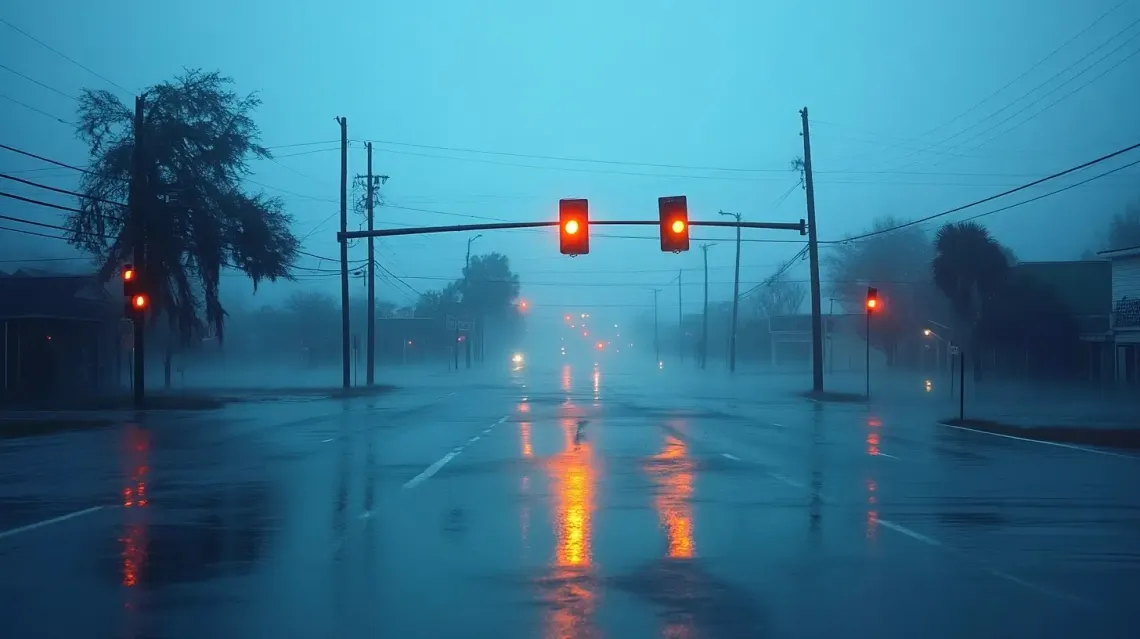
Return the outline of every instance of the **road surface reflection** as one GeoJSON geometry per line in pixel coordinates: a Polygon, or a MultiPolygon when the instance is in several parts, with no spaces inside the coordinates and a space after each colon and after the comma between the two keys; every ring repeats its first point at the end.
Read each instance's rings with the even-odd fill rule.
{"type": "Polygon", "coordinates": [[[124,535],[120,538],[121,548],[121,582],[126,589],[124,602],[126,628],[125,637],[142,636],[140,604],[142,598],[138,591],[143,582],[148,554],[148,528],[147,513],[150,503],[147,485],[149,475],[150,433],[136,424],[127,424],[124,428],[123,456],[125,484],[122,490],[122,502],[124,517],[124,535]]]}
{"type": "Polygon", "coordinates": [[[666,435],[663,451],[651,457],[647,470],[658,488],[654,503],[662,527],[666,532],[668,557],[676,559],[690,559],[694,557],[693,524],[691,501],[693,493],[694,465],[688,454],[687,446],[682,440],[672,435],[666,435]]]}
{"type": "MultiPolygon", "coordinates": [[[[595,472],[591,444],[578,434],[579,422],[573,415],[560,419],[564,440],[563,451],[548,460],[552,483],[555,548],[549,583],[551,587],[550,601],[551,607],[546,623],[545,637],[549,639],[577,639],[597,635],[592,621],[596,606],[596,592],[591,568],[592,520],[595,472]]],[[[568,378],[568,366],[563,374],[568,378]]]]}

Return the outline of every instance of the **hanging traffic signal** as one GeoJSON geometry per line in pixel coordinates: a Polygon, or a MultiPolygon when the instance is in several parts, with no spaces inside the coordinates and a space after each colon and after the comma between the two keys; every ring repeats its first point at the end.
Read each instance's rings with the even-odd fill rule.
{"type": "Polygon", "coordinates": [[[868,287],[865,304],[867,312],[870,313],[878,310],[879,304],[878,289],[873,287],[868,287]]]}
{"type": "Polygon", "coordinates": [[[689,228],[687,206],[687,198],[682,196],[659,197],[660,229],[661,250],[668,252],[680,252],[689,250],[689,228]]]}
{"type": "Polygon", "coordinates": [[[564,255],[580,255],[589,253],[588,199],[562,199],[559,203],[560,252],[564,255]]]}
{"type": "Polygon", "coordinates": [[[150,306],[150,300],[149,295],[142,291],[138,272],[133,265],[128,264],[123,266],[122,277],[124,297],[126,298],[126,316],[133,319],[140,319],[150,306]]]}

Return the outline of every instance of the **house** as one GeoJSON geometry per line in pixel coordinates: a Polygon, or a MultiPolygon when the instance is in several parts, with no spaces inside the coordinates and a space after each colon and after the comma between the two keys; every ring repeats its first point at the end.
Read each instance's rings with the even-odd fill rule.
{"type": "Polygon", "coordinates": [[[1131,247],[1100,252],[1111,264],[1111,289],[1108,298],[1111,307],[1110,336],[1113,352],[1113,376],[1118,384],[1126,386],[1140,386],[1140,246],[1131,247]]]}
{"type": "Polygon", "coordinates": [[[0,380],[0,402],[67,396],[97,392],[117,383],[124,306],[121,300],[113,297],[94,275],[64,275],[21,270],[12,273],[0,273],[0,352],[3,373],[0,380]]]}
{"type": "Polygon", "coordinates": [[[1076,261],[1057,261],[1021,262],[1012,266],[1013,272],[1026,275],[1048,286],[1067,308],[1076,322],[1079,342],[1078,362],[1081,369],[1080,376],[1097,382],[1113,378],[1113,358],[1110,319],[1112,308],[1113,267],[1109,260],[1080,260],[1076,261]]]}

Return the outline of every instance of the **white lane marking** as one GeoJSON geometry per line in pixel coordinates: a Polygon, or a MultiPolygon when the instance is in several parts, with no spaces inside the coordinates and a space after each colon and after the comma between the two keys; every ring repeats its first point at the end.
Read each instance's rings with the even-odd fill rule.
{"type": "MultiPolygon", "coordinates": [[[[470,438],[465,444],[455,447],[443,457],[435,462],[419,474],[404,484],[402,488],[407,489],[414,488],[428,479],[438,472],[441,468],[457,456],[468,446],[480,440],[481,435],[477,435],[470,438]]],[[[496,425],[503,423],[507,418],[505,415],[482,432],[486,433],[491,430],[496,425]]]]}
{"type": "Polygon", "coordinates": [[[735,461],[740,461],[740,458],[728,453],[722,453],[723,457],[735,461]]]}
{"type": "Polygon", "coordinates": [[[942,543],[938,541],[905,527],[883,519],[878,519],[877,523],[881,526],[932,546],[937,547],[941,547],[942,543]]]}
{"type": "Polygon", "coordinates": [[[442,468],[447,463],[452,459],[459,454],[458,451],[451,451],[442,458],[434,463],[415,477],[404,484],[404,489],[412,488],[418,485],[432,476],[442,468]]]}
{"type": "Polygon", "coordinates": [[[936,540],[903,526],[887,520],[878,519],[877,523],[881,526],[931,546],[940,548],[954,555],[969,561],[985,572],[1025,588],[1047,596],[1080,604],[1084,603],[1080,598],[1032,583],[1005,572],[992,567],[936,540]]]}
{"type": "Polygon", "coordinates": [[[323,439],[322,443],[328,443],[334,441],[334,439],[333,438],[323,439]]]}
{"type": "Polygon", "coordinates": [[[104,508],[104,506],[96,506],[38,522],[9,530],[0,532],[0,539],[2,539],[43,527],[96,512],[104,508]]]}
{"type": "Polygon", "coordinates": [[[998,437],[1027,442],[1048,445],[1085,452],[1135,460],[1140,460],[1140,457],[1090,448],[1069,444],[1021,437],[975,429],[943,422],[938,422],[943,426],[956,429],[998,437]]]}
{"type": "Polygon", "coordinates": [[[799,488],[805,488],[804,484],[795,480],[780,474],[769,471],[767,474],[772,478],[792,487],[799,488]]]}
{"type": "Polygon", "coordinates": [[[888,457],[886,458],[895,459],[899,459],[898,457],[888,454],[880,452],[876,453],[875,452],[875,456],[888,457]]]}
{"type": "Polygon", "coordinates": [[[779,428],[785,428],[785,426],[779,423],[772,422],[771,424],[779,428]]]}

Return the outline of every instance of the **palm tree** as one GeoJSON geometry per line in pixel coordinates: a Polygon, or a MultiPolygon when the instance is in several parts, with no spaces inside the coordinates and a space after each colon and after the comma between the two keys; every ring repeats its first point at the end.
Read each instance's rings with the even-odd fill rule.
{"type": "MultiPolygon", "coordinates": [[[[222,268],[234,268],[248,275],[255,289],[261,280],[291,279],[289,272],[300,244],[289,228],[291,221],[280,199],[242,191],[243,181],[249,173],[248,158],[271,158],[270,151],[259,143],[259,131],[250,114],[261,103],[255,95],[240,97],[228,88],[233,81],[214,72],[189,71],[173,80],[151,87],[145,92],[144,129],[140,131],[147,174],[141,193],[146,256],[145,264],[138,266],[151,296],[154,313],[163,315],[184,344],[209,326],[221,342],[226,313],[218,297],[222,268]]],[[[68,216],[69,242],[93,253],[102,263],[100,274],[106,281],[125,262],[133,262],[133,248],[125,205],[132,175],[135,138],[133,110],[108,91],[84,90],[79,101],[77,133],[89,146],[91,171],[84,173],[79,211],[68,216]]]]}
{"type": "Polygon", "coordinates": [[[1009,264],[1003,247],[991,237],[986,228],[971,221],[944,225],[937,233],[934,244],[935,254],[932,264],[934,282],[950,301],[953,310],[960,320],[972,322],[981,314],[983,302],[998,293],[1009,272],[1009,264]]]}
{"type": "MultiPolygon", "coordinates": [[[[986,228],[973,222],[949,223],[938,230],[934,244],[935,252],[932,267],[935,284],[946,296],[956,317],[955,340],[964,351],[973,349],[979,320],[985,308],[999,295],[1009,273],[1009,264],[1003,247],[991,237],[986,228]]],[[[980,379],[981,371],[980,358],[973,356],[974,378],[980,379]]]]}

